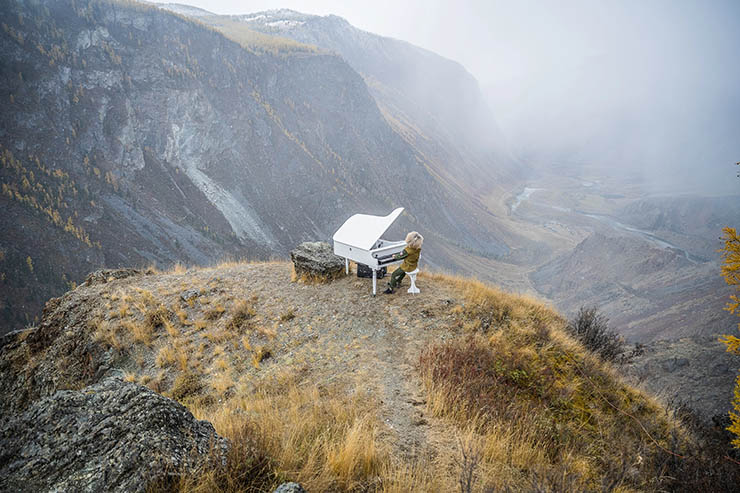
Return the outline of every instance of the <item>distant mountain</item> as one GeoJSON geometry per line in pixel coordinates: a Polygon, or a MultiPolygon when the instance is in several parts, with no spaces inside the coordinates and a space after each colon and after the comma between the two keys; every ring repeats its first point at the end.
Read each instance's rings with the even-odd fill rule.
{"type": "Polygon", "coordinates": [[[273,10],[242,15],[221,16],[200,11],[191,13],[189,7],[176,4],[163,6],[223,29],[227,24],[232,30],[237,23],[248,29],[293,40],[341,55],[364,79],[388,122],[426,161],[435,172],[472,195],[487,194],[521,177],[523,171],[513,157],[475,78],[458,63],[403,41],[381,36],[358,29],[341,17],[309,15],[286,9],[273,10]]]}
{"type": "Polygon", "coordinates": [[[429,264],[454,268],[456,259],[447,252],[451,246],[486,256],[504,256],[514,233],[498,225],[495,217],[468,192],[473,189],[490,189],[499,178],[512,175],[512,165],[496,137],[474,147],[475,136],[496,129],[489,114],[474,108],[481,98],[474,80],[458,65],[407,44],[362,33],[334,16],[305,23],[324,27],[332,40],[337,30],[378,42],[377,52],[404,47],[391,72],[416,57],[419,73],[441,80],[432,93],[414,98],[410,95],[412,67],[397,75],[380,73],[379,61],[355,69],[343,57],[292,39],[269,35],[267,23],[219,20],[221,26],[205,27],[200,9],[177,7],[177,15],[151,6],[125,2],[49,1],[30,3],[12,0],[0,6],[3,22],[0,37],[0,93],[4,102],[0,120],[1,190],[0,282],[4,295],[0,303],[0,331],[28,323],[47,299],[60,293],[91,270],[103,266],[207,264],[226,257],[281,257],[302,240],[327,238],[353,212],[386,213],[399,205],[407,208],[393,235],[414,227],[434,238],[424,256],[429,264]],[[379,103],[388,90],[405,103],[411,101],[429,114],[409,113],[400,124],[399,112],[379,103]],[[382,84],[367,87],[372,77],[382,84]],[[363,79],[356,69],[368,71],[363,79]]]}

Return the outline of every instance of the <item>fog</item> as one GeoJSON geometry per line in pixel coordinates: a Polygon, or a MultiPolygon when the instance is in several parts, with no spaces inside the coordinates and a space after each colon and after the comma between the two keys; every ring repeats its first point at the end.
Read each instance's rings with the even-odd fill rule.
{"type": "Polygon", "coordinates": [[[740,1],[687,1],[665,0],[535,2],[485,1],[451,2],[414,0],[402,2],[383,0],[368,2],[269,0],[247,1],[182,1],[218,13],[244,13],[283,7],[309,13],[339,15],[363,30],[408,41],[461,63],[477,79],[514,154],[525,163],[546,171],[554,164],[567,165],[575,174],[584,171],[639,180],[648,192],[665,193],[695,192],[715,195],[740,193],[736,162],[740,160],[740,1]]]}

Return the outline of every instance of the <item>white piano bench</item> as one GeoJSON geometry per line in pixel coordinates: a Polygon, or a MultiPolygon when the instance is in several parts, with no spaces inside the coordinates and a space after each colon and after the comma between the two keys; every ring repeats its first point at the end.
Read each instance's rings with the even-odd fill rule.
{"type": "Polygon", "coordinates": [[[419,273],[419,268],[407,273],[411,283],[411,285],[407,292],[413,294],[419,294],[420,292],[419,288],[417,287],[415,283],[417,274],[419,273]]]}

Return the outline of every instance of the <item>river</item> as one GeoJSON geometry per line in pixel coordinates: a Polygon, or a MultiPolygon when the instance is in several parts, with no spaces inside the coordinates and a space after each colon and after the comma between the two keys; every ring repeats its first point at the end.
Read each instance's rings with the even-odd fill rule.
{"type": "MultiPolygon", "coordinates": [[[[613,229],[633,234],[641,237],[654,245],[664,249],[671,249],[680,252],[690,263],[697,264],[704,262],[705,260],[692,254],[683,248],[657,236],[651,232],[642,230],[622,223],[618,221],[613,217],[608,215],[590,213],[574,209],[556,206],[540,202],[536,202],[532,201],[533,204],[563,212],[574,214],[590,218],[607,225],[613,229]]],[[[546,190],[542,188],[525,187],[516,197],[511,206],[511,214],[514,214],[519,205],[530,198],[534,192],[546,190]]]]}

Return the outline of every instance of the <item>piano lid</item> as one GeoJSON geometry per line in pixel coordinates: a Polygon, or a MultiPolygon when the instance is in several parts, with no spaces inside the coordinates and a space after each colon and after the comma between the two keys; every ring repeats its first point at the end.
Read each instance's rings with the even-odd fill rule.
{"type": "Polygon", "coordinates": [[[347,219],[343,225],[337,230],[333,236],[333,241],[343,243],[358,248],[366,250],[370,250],[376,242],[385,232],[403,211],[404,207],[399,207],[386,216],[378,216],[362,214],[356,214],[347,219]]]}

